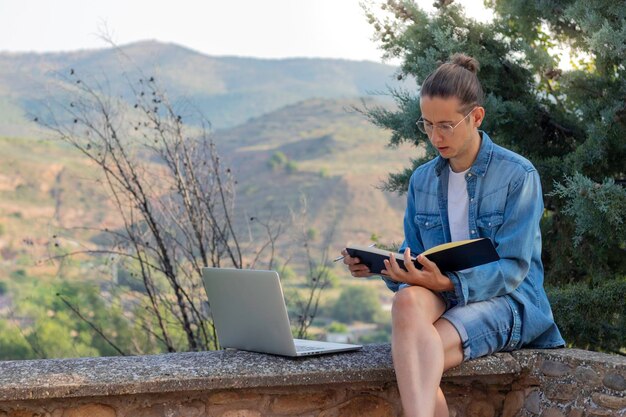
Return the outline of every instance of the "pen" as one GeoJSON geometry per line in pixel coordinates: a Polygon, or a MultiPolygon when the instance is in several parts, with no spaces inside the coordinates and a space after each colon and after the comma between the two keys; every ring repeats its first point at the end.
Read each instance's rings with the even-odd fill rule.
{"type": "MultiPolygon", "coordinates": [[[[333,262],[336,262],[345,258],[345,256],[343,255],[341,256],[334,259],[333,258],[333,262]]],[[[374,247],[375,245],[375,243],[372,244],[367,247],[374,247]]]]}

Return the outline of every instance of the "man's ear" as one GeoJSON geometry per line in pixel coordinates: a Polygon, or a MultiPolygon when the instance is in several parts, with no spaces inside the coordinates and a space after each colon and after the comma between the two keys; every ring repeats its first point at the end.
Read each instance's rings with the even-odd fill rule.
{"type": "Polygon", "coordinates": [[[474,127],[479,128],[485,116],[485,111],[483,107],[479,106],[477,106],[470,117],[472,120],[474,127]]]}

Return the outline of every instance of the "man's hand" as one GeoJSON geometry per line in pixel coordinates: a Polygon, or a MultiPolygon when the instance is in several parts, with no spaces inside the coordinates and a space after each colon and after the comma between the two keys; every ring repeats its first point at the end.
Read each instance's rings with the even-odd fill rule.
{"type": "Polygon", "coordinates": [[[454,289],[452,282],[448,277],[441,273],[436,264],[432,262],[422,255],[417,256],[418,262],[424,266],[422,270],[417,269],[411,260],[410,249],[408,246],[404,252],[404,263],[406,271],[400,267],[392,253],[390,253],[389,260],[384,261],[386,270],[381,272],[396,281],[413,285],[417,285],[431,290],[437,292],[452,290],[454,289]]]}
{"type": "Polygon", "coordinates": [[[360,263],[360,259],[356,257],[351,257],[345,248],[341,252],[344,257],[342,262],[347,265],[353,277],[369,277],[373,275],[369,269],[366,265],[360,263]]]}

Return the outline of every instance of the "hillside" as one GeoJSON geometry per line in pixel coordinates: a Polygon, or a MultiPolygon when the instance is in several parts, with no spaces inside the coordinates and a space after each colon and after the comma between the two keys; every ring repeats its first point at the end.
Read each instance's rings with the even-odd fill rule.
{"type": "MultiPolygon", "coordinates": [[[[308,207],[307,227],[316,231],[321,238],[330,228],[334,230],[330,252],[338,252],[345,243],[366,243],[374,233],[384,242],[398,241],[401,237],[403,199],[376,189],[388,172],[406,165],[408,149],[389,149],[385,147],[388,136],[350,108],[361,103],[357,100],[332,100],[311,100],[288,106],[232,129],[218,131],[214,137],[223,159],[231,166],[238,181],[236,211],[240,231],[246,230],[248,217],[275,218],[288,223],[291,211],[299,211],[304,196],[308,207]],[[270,159],[281,153],[286,160],[282,163],[271,167],[270,159]]],[[[78,241],[90,239],[90,233],[76,228],[87,227],[115,227],[117,214],[105,202],[101,186],[95,182],[98,172],[74,150],[55,140],[15,139],[0,139],[0,222],[4,225],[0,238],[0,252],[5,263],[22,258],[41,256],[45,254],[52,235],[63,229],[62,234],[78,241]]]]}
{"type": "MultiPolygon", "coordinates": [[[[175,45],[146,42],[121,48],[136,64],[152,76],[180,111],[191,138],[198,130],[189,114],[201,112],[213,123],[211,131],[223,164],[231,167],[237,182],[234,221],[246,262],[267,237],[258,220],[281,224],[284,232],[276,248],[276,258],[281,266],[288,258],[291,269],[285,272],[287,302],[292,309],[307,269],[298,232],[306,234],[317,261],[320,248],[326,248],[333,258],[346,243],[369,243],[374,235],[383,243],[400,242],[404,199],[376,189],[389,172],[405,167],[414,148],[387,149],[388,134],[369,123],[354,107],[392,104],[383,97],[361,98],[371,91],[384,89],[395,69],[375,63],[308,59],[267,60],[208,57],[175,45]]],[[[79,79],[97,87],[104,100],[115,100],[115,112],[126,127],[137,121],[138,112],[133,109],[134,99],[126,80],[139,80],[136,71],[121,72],[120,68],[135,68],[114,49],[53,54],[0,54],[0,261],[0,358],[27,358],[40,356],[36,351],[40,338],[46,346],[45,355],[54,357],[114,354],[95,337],[91,343],[92,332],[54,295],[73,293],[80,304],[105,324],[112,311],[98,313],[91,309],[93,293],[103,309],[123,309],[132,316],[140,292],[127,281],[119,281],[116,256],[103,256],[97,259],[83,256],[46,261],[50,256],[89,249],[104,249],[103,227],[115,232],[121,225],[121,218],[105,194],[98,169],[75,150],[32,122],[34,115],[45,121],[51,110],[61,125],[73,121],[62,106],[72,107],[79,79]],[[58,333],[77,334],[68,344],[59,344],[58,333]],[[113,304],[113,291],[123,295],[113,304]]],[[[320,303],[326,321],[345,285],[372,286],[385,304],[390,294],[378,280],[351,280],[341,262],[334,264],[333,288],[326,289],[320,303]]],[[[138,139],[129,128],[120,130],[124,144],[138,139]]],[[[127,334],[124,325],[111,324],[117,334],[127,334]]],[[[268,265],[261,260],[255,267],[263,268],[268,265]]]]}
{"type": "Polygon", "coordinates": [[[395,67],[372,62],[329,59],[265,59],[207,56],[181,46],[153,41],[145,41],[114,48],[62,53],[0,53],[0,136],[30,136],[41,133],[31,121],[32,116],[46,113],[49,108],[55,109],[74,88],[76,80],[82,78],[100,83],[105,94],[115,95],[127,92],[129,80],[134,82],[141,77],[138,68],[147,76],[153,76],[174,102],[184,101],[205,115],[212,123],[214,128],[228,128],[287,105],[311,98],[335,98],[358,97],[387,90],[387,85],[393,85],[395,67]]]}
{"type": "Polygon", "coordinates": [[[104,191],[97,180],[99,172],[73,149],[58,141],[32,139],[0,138],[0,226],[0,260],[7,265],[14,261],[23,266],[31,266],[38,256],[42,257],[53,240],[52,236],[60,229],[66,229],[63,234],[78,240],[86,240],[91,234],[76,227],[111,227],[119,224],[117,216],[105,202],[104,191]]]}
{"type": "Polygon", "coordinates": [[[381,241],[389,243],[401,240],[404,199],[377,189],[388,172],[397,170],[408,163],[410,148],[394,149],[386,148],[388,135],[368,122],[363,116],[351,108],[364,105],[358,100],[331,100],[310,100],[286,107],[227,131],[215,133],[216,142],[226,157],[232,161],[239,182],[238,207],[250,214],[271,213],[278,217],[288,216],[291,209],[299,207],[301,198],[305,196],[310,212],[308,222],[322,237],[328,229],[334,229],[332,251],[337,253],[345,243],[369,243],[372,234],[379,236],[381,241]],[[281,164],[273,163],[277,154],[284,160],[281,164]]]}

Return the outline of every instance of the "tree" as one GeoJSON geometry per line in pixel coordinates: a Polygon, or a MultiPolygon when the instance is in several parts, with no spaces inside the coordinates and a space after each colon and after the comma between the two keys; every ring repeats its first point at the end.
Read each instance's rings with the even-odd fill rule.
{"type": "Polygon", "coordinates": [[[292,224],[295,232],[294,247],[303,259],[306,266],[305,280],[303,285],[304,291],[293,290],[288,293],[288,301],[294,305],[296,318],[293,332],[297,338],[306,338],[308,330],[317,314],[320,300],[323,291],[337,280],[331,270],[333,266],[329,256],[329,248],[333,238],[336,225],[331,223],[326,230],[320,242],[316,242],[316,233],[312,233],[308,211],[308,204],[305,195],[302,195],[298,212],[292,212],[292,224]]]}
{"type": "MultiPolygon", "coordinates": [[[[144,287],[128,321],[138,323],[147,335],[166,351],[210,349],[218,346],[201,282],[202,268],[209,266],[243,268],[246,255],[257,260],[268,246],[249,244],[244,248],[237,236],[233,214],[235,181],[229,168],[223,165],[208,130],[209,122],[200,115],[196,124],[188,124],[153,77],[139,72],[136,82],[129,82],[132,95],[130,104],[123,97],[116,99],[96,81],[88,81],[72,69],[68,78],[76,88],[69,92],[72,101],[63,104],[64,114],[59,117],[53,113],[37,117],[38,121],[100,168],[103,184],[123,224],[121,229],[98,229],[110,237],[111,245],[83,250],[58,253],[53,259],[62,260],[82,254],[105,255],[121,270],[125,282],[144,287]]],[[[91,327],[119,353],[126,354],[106,334],[106,329],[95,325],[91,327]]],[[[60,299],[80,317],[91,323],[65,293],[59,292],[60,299]]],[[[273,244],[279,235],[268,229],[273,244]]]]}
{"type": "MultiPolygon", "coordinates": [[[[521,0],[492,0],[487,3],[497,12],[493,22],[481,23],[465,17],[462,8],[449,1],[436,1],[437,11],[430,16],[411,1],[388,0],[381,6],[385,14],[380,18],[371,5],[365,8],[386,57],[402,59],[398,78],[415,79],[417,86],[442,62],[446,61],[453,53],[464,52],[477,58],[481,65],[479,76],[486,94],[485,106],[487,115],[483,128],[499,143],[530,159],[541,174],[546,209],[542,225],[546,282],[554,287],[580,282],[589,291],[595,291],[602,282],[617,279],[620,287],[626,285],[622,277],[626,276],[626,226],[623,215],[626,209],[625,177],[626,141],[623,134],[626,126],[626,24],[622,3],[605,0],[559,0],[548,2],[529,2],[521,0]],[[570,49],[573,54],[571,71],[558,68],[560,56],[557,47],[570,49]]],[[[365,108],[364,112],[374,124],[392,130],[391,145],[409,142],[424,150],[424,155],[412,161],[412,166],[401,172],[390,174],[385,184],[386,189],[404,193],[414,168],[435,156],[435,151],[414,124],[420,117],[418,86],[415,91],[391,90],[399,109],[365,108]]],[[[614,343],[610,346],[600,343],[590,347],[614,349],[614,343]]],[[[619,317],[619,307],[607,306],[612,311],[619,317]]],[[[623,335],[620,346],[626,345],[623,335]]]]}
{"type": "Polygon", "coordinates": [[[377,293],[374,288],[363,286],[348,286],[342,290],[341,294],[334,306],[333,311],[333,317],[341,322],[348,323],[355,321],[369,322],[373,322],[377,314],[380,314],[381,308],[377,293]]]}
{"type": "Polygon", "coordinates": [[[21,359],[33,359],[32,352],[27,342],[15,326],[10,326],[5,320],[0,320],[0,360],[21,359]]]}

